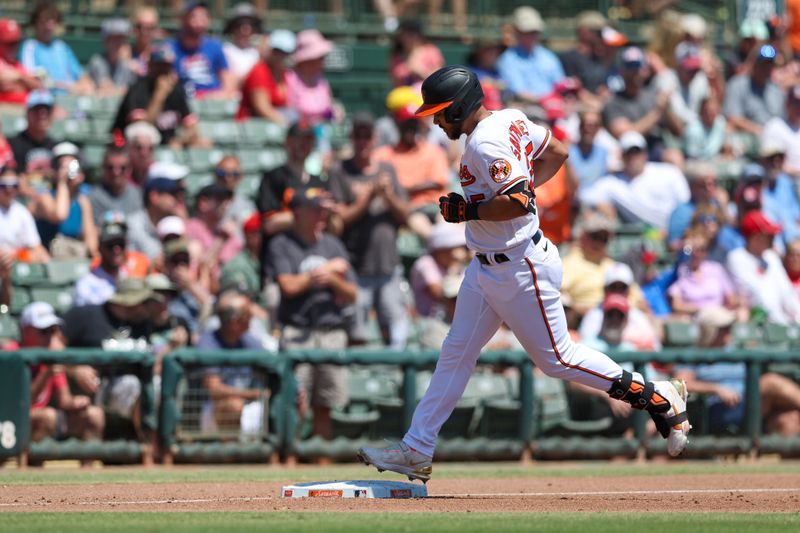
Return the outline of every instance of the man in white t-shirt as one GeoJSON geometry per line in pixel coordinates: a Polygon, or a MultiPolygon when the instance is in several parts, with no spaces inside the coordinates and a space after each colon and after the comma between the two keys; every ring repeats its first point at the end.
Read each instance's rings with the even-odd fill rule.
{"type": "Polygon", "coordinates": [[[741,293],[746,299],[751,309],[760,308],[766,313],[769,322],[781,324],[800,323],[800,299],[794,290],[777,252],[772,248],[774,237],[781,233],[781,226],[766,216],[763,212],[755,210],[747,213],[741,221],[741,231],[746,240],[745,247],[733,250],[728,254],[727,267],[741,293]]]}
{"type": "Polygon", "coordinates": [[[800,85],[796,85],[787,91],[786,104],[786,117],[772,117],[765,125],[760,140],[760,146],[775,146],[782,147],[785,154],[784,171],[794,176],[800,175],[800,85]]]}
{"type": "Polygon", "coordinates": [[[34,220],[29,210],[16,200],[19,190],[19,178],[14,170],[6,168],[0,175],[0,252],[11,253],[28,261],[35,262],[49,261],[49,255],[47,251],[42,245],[34,220]]]}
{"type": "Polygon", "coordinates": [[[603,177],[588,188],[579,193],[580,202],[585,206],[605,207],[613,209],[622,221],[631,223],[642,222],[663,230],[667,228],[669,217],[675,207],[690,200],[690,193],[685,176],[677,167],[669,163],[649,162],[646,139],[639,132],[629,131],[622,135],[620,143],[623,153],[623,168],[620,172],[603,177]]]}

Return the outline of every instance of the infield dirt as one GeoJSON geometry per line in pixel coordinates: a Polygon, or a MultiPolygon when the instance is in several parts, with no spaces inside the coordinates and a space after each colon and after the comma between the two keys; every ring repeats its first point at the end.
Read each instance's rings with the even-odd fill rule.
{"type": "MultiPolygon", "coordinates": [[[[290,500],[278,497],[281,486],[292,482],[292,470],[286,470],[286,480],[282,482],[270,481],[166,483],[127,483],[1,484],[0,489],[0,511],[42,512],[47,511],[301,511],[420,512],[605,512],[797,512],[800,508],[800,473],[771,473],[693,474],[638,476],[567,477],[542,475],[519,478],[434,479],[428,483],[430,498],[415,500],[345,500],[337,498],[321,498],[290,500]]],[[[399,476],[387,475],[383,479],[402,480],[399,476]]]]}

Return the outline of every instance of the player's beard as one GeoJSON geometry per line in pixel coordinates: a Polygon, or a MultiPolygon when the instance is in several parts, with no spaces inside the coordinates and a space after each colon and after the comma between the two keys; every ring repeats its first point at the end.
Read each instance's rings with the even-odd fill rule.
{"type": "Polygon", "coordinates": [[[449,129],[445,129],[443,128],[448,138],[452,140],[458,140],[463,133],[463,129],[461,124],[455,124],[451,125],[449,129]]]}

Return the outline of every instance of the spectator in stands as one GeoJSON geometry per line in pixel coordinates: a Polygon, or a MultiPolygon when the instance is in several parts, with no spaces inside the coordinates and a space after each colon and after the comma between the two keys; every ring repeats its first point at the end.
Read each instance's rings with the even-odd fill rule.
{"type": "Polygon", "coordinates": [[[800,204],[793,179],[783,171],[787,154],[785,146],[766,143],[760,146],[759,151],[761,158],[761,165],[765,168],[766,178],[762,183],[762,209],[766,215],[782,226],[782,232],[780,238],[781,247],[800,236],[800,204]]]}
{"type": "Polygon", "coordinates": [[[755,136],[761,135],[764,126],[771,118],[783,116],[785,96],[783,90],[770,79],[774,68],[776,51],[771,45],[763,45],[758,50],[758,54],[751,72],[737,75],[730,79],[727,87],[724,105],[724,111],[730,125],[737,130],[755,136]]]}
{"type": "MultiPolygon", "coordinates": [[[[261,274],[262,270],[260,260],[263,250],[262,227],[261,217],[260,213],[254,213],[243,223],[244,247],[234,258],[222,265],[219,277],[219,283],[221,287],[235,283],[244,285],[247,293],[256,295],[260,293],[262,288],[261,274]]],[[[256,297],[257,301],[262,299],[256,297]]]]}
{"type": "Polygon", "coordinates": [[[141,192],[131,181],[131,159],[126,148],[110,145],[106,150],[102,161],[99,185],[95,185],[89,193],[95,225],[101,225],[107,212],[120,212],[127,218],[141,211],[143,205],[141,192]]]}
{"type": "Polygon", "coordinates": [[[545,28],[545,24],[538,11],[528,5],[516,8],[513,14],[513,22],[516,38],[516,45],[506,50],[501,56],[498,62],[498,71],[512,97],[516,100],[531,104],[537,104],[542,97],[553,91],[554,85],[565,76],[561,63],[555,54],[540,44],[541,34],[545,28]]]}
{"type": "Polygon", "coordinates": [[[670,215],[667,230],[667,242],[672,250],[677,250],[681,245],[684,234],[689,227],[694,213],[698,205],[711,203],[723,206],[727,204],[727,194],[724,190],[718,187],[716,182],[717,174],[715,166],[705,161],[688,161],[685,170],[685,174],[688,182],[690,197],[687,201],[678,205],[670,215]]]}
{"type": "Polygon", "coordinates": [[[650,319],[646,303],[642,296],[639,286],[635,284],[633,273],[629,266],[623,263],[612,262],[605,271],[601,301],[584,315],[579,328],[579,338],[584,339],[593,339],[601,336],[605,310],[603,306],[609,297],[614,295],[623,297],[627,303],[631,303],[629,298],[634,297],[637,305],[625,313],[626,319],[621,331],[619,340],[642,351],[659,350],[661,347],[658,335],[650,319]]]}
{"type": "Polygon", "coordinates": [[[600,317],[600,327],[594,335],[588,336],[580,335],[581,343],[594,349],[608,353],[609,351],[620,352],[637,350],[636,346],[625,340],[625,331],[629,324],[629,313],[637,311],[631,308],[626,295],[612,292],[606,295],[599,307],[594,309],[590,313],[597,311],[600,317]]]}
{"type": "MultiPolygon", "coordinates": [[[[385,103],[388,114],[377,119],[375,124],[376,146],[379,147],[398,144],[400,137],[397,120],[395,118],[396,114],[401,114],[406,117],[424,103],[422,97],[418,89],[410,86],[400,86],[392,89],[387,95],[385,103]]],[[[427,140],[432,140],[430,134],[427,140]]]]}
{"type": "Polygon", "coordinates": [[[708,241],[708,259],[724,264],[730,251],[744,246],[744,239],[732,226],[725,207],[717,203],[710,202],[700,204],[696,207],[687,230],[692,229],[698,229],[704,234],[708,241]]]}
{"type": "Polygon", "coordinates": [[[127,227],[122,221],[112,220],[112,222],[104,225],[100,234],[100,244],[99,248],[100,262],[92,270],[77,281],[75,288],[75,296],[73,302],[75,306],[104,304],[114,294],[119,279],[129,277],[143,277],[141,272],[134,271],[131,267],[137,268],[135,264],[129,264],[127,250],[127,227]]]}
{"type": "Polygon", "coordinates": [[[288,92],[286,78],[287,69],[286,65],[290,56],[294,53],[296,46],[296,39],[293,32],[283,29],[276,29],[271,32],[269,38],[269,47],[265,48],[263,56],[245,77],[242,87],[242,96],[239,108],[236,115],[237,120],[244,120],[251,117],[264,118],[281,125],[288,124],[292,111],[288,106],[288,92]]]}
{"type": "Polygon", "coordinates": [[[312,187],[324,188],[325,184],[318,175],[310,174],[306,169],[305,164],[315,145],[314,131],[306,121],[298,121],[288,128],[285,145],[287,159],[285,164],[267,172],[263,175],[256,198],[256,204],[259,211],[262,215],[265,235],[265,248],[267,247],[272,236],[287,230],[294,224],[294,217],[287,204],[292,191],[312,187]]]}
{"type": "MultiPolygon", "coordinates": [[[[674,372],[676,378],[686,380],[688,387],[697,394],[706,395],[705,402],[711,432],[717,434],[724,432],[740,433],[745,419],[744,397],[746,378],[746,363],[713,363],[704,365],[678,366],[674,372]]],[[[789,378],[772,372],[765,372],[759,378],[759,390],[761,398],[761,413],[766,431],[788,436],[800,433],[800,386],[789,378]]],[[[736,320],[736,314],[726,308],[706,308],[698,314],[697,322],[701,330],[700,347],[720,349],[731,345],[731,329],[736,320]]]]}
{"type": "MultiPolygon", "coordinates": [[[[423,239],[427,239],[433,226],[432,218],[438,218],[438,198],[446,193],[449,172],[447,154],[444,149],[422,138],[420,134],[421,120],[415,117],[410,108],[401,108],[394,113],[394,119],[400,134],[399,142],[392,146],[383,146],[376,149],[373,155],[376,162],[385,162],[393,166],[409,199],[409,206],[412,211],[407,220],[408,226],[423,239]]],[[[461,173],[467,172],[466,167],[462,167],[461,173]]],[[[462,181],[467,179],[462,173],[462,181]]]]}
{"type": "Polygon", "coordinates": [[[787,244],[785,253],[783,259],[783,264],[791,283],[794,288],[796,293],[800,296],[800,239],[791,241],[787,244]]]}
{"type": "Polygon", "coordinates": [[[143,196],[144,209],[134,213],[128,218],[129,236],[129,243],[132,249],[143,252],[151,261],[155,259],[161,254],[162,246],[158,236],[156,226],[163,218],[173,215],[185,218],[186,212],[184,179],[188,174],[188,168],[174,163],[158,162],[151,165],[149,177],[144,187],[143,196]]]}
{"type": "Polygon", "coordinates": [[[422,26],[418,19],[406,19],[400,22],[394,37],[389,60],[389,68],[393,86],[418,85],[426,78],[445,64],[444,59],[438,47],[431,43],[425,38],[422,26]]]}
{"type": "Polygon", "coordinates": [[[48,0],[41,0],[32,8],[29,25],[33,28],[34,37],[25,40],[22,44],[20,51],[20,59],[23,65],[29,72],[43,75],[45,87],[57,94],[73,93],[84,94],[91,93],[93,86],[90,79],[81,66],[70,47],[63,41],[55,37],[58,28],[62,21],[62,15],[55,2],[48,0]]]}
{"type": "Polygon", "coordinates": [[[53,147],[53,167],[49,187],[38,194],[29,202],[28,207],[36,220],[38,231],[44,246],[50,250],[53,259],[83,259],[96,256],[98,251],[98,238],[91,203],[87,193],[89,188],[85,183],[85,173],[80,163],[80,153],[78,147],[68,142],[62,142],[53,147]]]}
{"type": "Polygon", "coordinates": [[[604,109],[604,122],[609,132],[621,141],[623,133],[632,132],[638,133],[646,138],[653,160],[673,159],[682,159],[679,154],[664,148],[663,132],[665,128],[674,134],[678,133],[678,123],[670,111],[670,93],[662,91],[658,92],[646,87],[646,71],[645,56],[641,49],[634,47],[629,47],[622,51],[620,73],[624,85],[622,89],[615,92],[604,109]]]}
{"type": "Polygon", "coordinates": [[[143,77],[147,75],[151,51],[159,31],[159,17],[158,12],[154,7],[146,5],[141,5],[136,8],[133,14],[131,21],[133,30],[133,40],[131,54],[131,67],[136,76],[143,77]]]}
{"type": "Polygon", "coordinates": [[[614,56],[608,53],[609,49],[603,38],[603,32],[607,25],[607,21],[603,15],[596,11],[582,11],[575,17],[576,31],[576,40],[575,47],[561,54],[560,59],[566,75],[580,79],[583,87],[592,94],[606,96],[608,91],[607,84],[611,66],[608,61],[614,56]]]}
{"type": "Polygon", "coordinates": [[[745,299],[751,310],[758,308],[764,312],[771,323],[783,324],[800,323],[800,300],[793,288],[779,256],[772,247],[774,237],[781,233],[781,227],[759,210],[753,210],[744,215],[741,224],[741,230],[746,242],[744,247],[732,251],[728,254],[727,267],[733,278],[739,291],[745,299]]]}
{"type": "MultiPolygon", "coordinates": [[[[699,228],[690,228],[684,239],[683,253],[688,254],[689,259],[677,266],[677,280],[670,286],[668,293],[673,314],[677,316],[693,319],[701,309],[723,307],[736,311],[739,305],[739,299],[732,281],[722,265],[718,262],[708,259],[710,241],[704,231],[699,228]]],[[[748,320],[746,311],[742,316],[743,320],[748,320]]]]}
{"type": "Polygon", "coordinates": [[[682,42],[674,49],[676,67],[672,69],[667,69],[658,74],[653,82],[657,90],[670,94],[669,110],[679,123],[679,127],[675,133],[680,134],[686,125],[699,117],[701,103],[712,94],[709,82],[702,69],[703,65],[700,48],[693,44],[682,42]]]}
{"type": "Polygon", "coordinates": [[[262,33],[262,19],[254,5],[244,2],[236,5],[233,9],[231,16],[227,19],[223,32],[230,40],[223,43],[223,51],[231,72],[235,78],[238,86],[243,81],[251,70],[260,59],[259,43],[257,42],[262,33]]]}
{"type": "Polygon", "coordinates": [[[225,220],[231,220],[235,226],[236,235],[241,237],[241,233],[240,229],[243,223],[256,211],[256,207],[253,201],[250,197],[238,190],[243,178],[243,173],[241,168],[241,164],[238,157],[231,154],[226,154],[217,164],[214,173],[214,182],[228,190],[232,196],[225,214],[225,220]]]}
{"type": "Polygon", "coordinates": [[[100,96],[121,95],[127,91],[128,86],[135,81],[137,76],[132,68],[130,58],[131,53],[128,43],[130,32],[130,23],[124,18],[108,18],[102,22],[101,33],[104,41],[104,51],[93,55],[89,61],[88,72],[96,88],[96,94],[100,96]]]}
{"type": "Polygon", "coordinates": [[[150,166],[154,163],[154,150],[161,142],[161,136],[157,129],[151,123],[144,121],[138,121],[130,124],[125,128],[124,133],[127,148],[131,167],[130,180],[139,187],[143,187],[148,175],[150,166]]]}
{"type": "Polygon", "coordinates": [[[210,21],[207,5],[203,2],[191,0],[185,3],[182,12],[180,30],[176,37],[168,42],[176,55],[175,68],[186,94],[198,98],[215,98],[224,99],[237,97],[237,79],[230,69],[220,41],[207,35],[210,21]]]}
{"type": "Polygon", "coordinates": [[[745,74],[752,69],[755,57],[758,52],[754,52],[769,39],[769,31],[767,25],[764,20],[753,18],[745,18],[741,23],[739,30],[739,41],[735,49],[725,55],[725,62],[727,77],[732,77],[741,74],[745,74]]]}
{"type": "MultiPolygon", "coordinates": [[[[37,442],[47,437],[74,437],[84,440],[102,439],[105,420],[103,409],[94,405],[88,396],[71,394],[64,365],[39,363],[31,367],[31,412],[31,441],[37,442]]],[[[50,304],[43,302],[34,302],[24,307],[20,320],[22,348],[44,348],[53,352],[63,351],[66,344],[62,329],[64,322],[58,317],[50,304]]],[[[84,466],[91,466],[91,460],[82,460],[84,466]]]]}
{"type": "Polygon", "coordinates": [[[721,112],[721,105],[716,95],[711,94],[701,101],[699,115],[688,122],[683,130],[682,141],[682,150],[689,159],[712,160],[716,158],[729,158],[738,155],[733,152],[733,148],[728,138],[728,123],[725,117],[721,112]]]}
{"type": "Polygon", "coordinates": [[[32,90],[42,89],[41,80],[29,72],[18,60],[19,45],[22,39],[22,33],[19,25],[14,19],[0,19],[0,105],[24,106],[26,102],[28,93],[32,90]]]}
{"type": "Polygon", "coordinates": [[[159,297],[149,299],[146,303],[152,328],[148,342],[156,359],[154,370],[155,375],[161,375],[161,365],[163,356],[172,351],[187,346],[190,340],[189,327],[185,320],[170,314],[169,305],[173,298],[177,296],[177,287],[171,282],[167,276],[161,273],[152,273],[145,278],[146,285],[159,297]]]}
{"type": "Polygon", "coordinates": [[[580,197],[581,203],[587,206],[596,206],[614,211],[623,222],[648,224],[663,231],[667,229],[670,214],[679,205],[690,200],[690,193],[684,174],[673,164],[648,161],[647,143],[643,135],[634,131],[626,131],[620,140],[620,145],[623,151],[623,167],[621,171],[602,178],[589,188],[581,191],[580,197]]]}
{"type": "Polygon", "coordinates": [[[167,242],[164,246],[164,260],[166,273],[171,282],[177,287],[178,294],[169,304],[169,309],[171,314],[186,321],[192,338],[195,339],[212,310],[213,296],[207,289],[205,284],[200,282],[198,269],[192,267],[188,242],[182,238],[178,238],[167,242]]]}
{"type": "MultiPolygon", "coordinates": [[[[262,408],[250,407],[258,412],[255,418],[260,423],[263,418],[263,400],[265,396],[264,386],[251,367],[247,366],[208,367],[205,371],[203,383],[213,403],[213,417],[218,429],[225,430],[240,430],[240,420],[243,422],[243,412],[247,404],[256,403],[262,408]]],[[[233,291],[227,291],[221,294],[216,305],[216,312],[220,321],[219,329],[201,334],[197,344],[198,349],[215,350],[243,349],[262,350],[262,344],[248,332],[250,321],[250,299],[243,294],[233,291]]],[[[243,423],[241,428],[247,432],[257,431],[261,427],[253,428],[251,424],[243,423]]]]}
{"type": "MultiPolygon", "coordinates": [[[[576,313],[582,316],[601,303],[603,298],[606,274],[616,262],[608,256],[608,244],[614,236],[615,226],[613,220],[600,212],[592,211],[585,211],[576,225],[577,240],[564,257],[564,273],[561,293],[567,294],[572,303],[572,307],[576,313]]],[[[635,306],[640,306],[642,299],[639,287],[631,284],[631,303],[635,306]]]]}
{"type": "Polygon", "coordinates": [[[198,119],[189,107],[187,95],[174,69],[175,55],[170,46],[162,45],[152,50],[147,75],[140,78],[132,84],[123,98],[112,126],[112,133],[120,137],[126,126],[134,122],[142,120],[149,122],[157,128],[161,136],[161,142],[174,148],[185,146],[205,146],[209,142],[199,136],[197,125],[198,119]],[[179,125],[182,129],[181,137],[176,136],[179,125]]]}
{"type": "Polygon", "coordinates": [[[7,307],[11,305],[13,292],[12,281],[12,270],[15,260],[14,254],[6,250],[0,249],[0,307],[5,306],[7,307]]]}
{"type": "Polygon", "coordinates": [[[0,172],[0,252],[12,255],[19,261],[28,262],[45,262],[49,260],[49,255],[47,251],[42,245],[33,217],[28,209],[16,200],[20,185],[20,179],[16,172],[10,167],[4,167],[0,172]]]}
{"type": "Polygon", "coordinates": [[[51,171],[52,149],[56,143],[47,133],[52,124],[54,101],[52,94],[43,90],[29,92],[26,107],[26,129],[9,140],[13,152],[17,170],[20,174],[28,177],[29,183],[35,183],[50,175],[51,171]]]}
{"type": "Polygon", "coordinates": [[[16,168],[16,163],[11,145],[10,144],[3,133],[1,124],[0,127],[0,168],[10,165],[16,168]]]}
{"type": "MultiPolygon", "coordinates": [[[[347,348],[347,334],[344,307],[353,304],[357,297],[357,286],[353,270],[347,260],[347,252],[341,241],[324,231],[328,216],[324,194],[321,189],[312,188],[295,192],[290,205],[294,213],[295,224],[290,232],[276,236],[269,244],[269,254],[281,293],[281,298],[278,310],[278,322],[282,324],[281,337],[281,350],[306,349],[319,349],[334,350],[347,348]]],[[[331,438],[330,408],[344,405],[346,401],[346,368],[334,365],[304,366],[297,369],[301,392],[301,404],[305,409],[309,402],[313,410],[313,433],[324,438],[331,438]]]]}
{"type": "Polygon", "coordinates": [[[201,188],[196,197],[195,216],[186,221],[186,236],[189,242],[195,242],[203,251],[203,261],[210,272],[213,279],[218,279],[220,265],[229,261],[242,249],[243,244],[234,221],[225,217],[233,196],[230,190],[216,182],[201,188]]]}
{"type": "Polygon", "coordinates": [[[324,59],[333,48],[333,43],[325,39],[317,29],[307,29],[298,33],[296,39],[296,49],[292,56],[294,68],[285,73],[288,106],[298,113],[301,120],[305,120],[314,125],[324,122],[328,122],[336,118],[332,91],[328,82],[324,75],[324,59]]]}
{"type": "Polygon", "coordinates": [[[407,197],[392,166],[387,163],[374,161],[375,139],[374,118],[368,111],[354,114],[352,121],[351,140],[353,151],[353,157],[340,163],[331,170],[330,188],[334,198],[341,206],[338,212],[344,227],[342,239],[350,255],[350,259],[356,274],[359,289],[355,326],[358,332],[353,335],[356,339],[363,340],[369,314],[375,309],[383,339],[392,349],[401,350],[405,347],[408,325],[408,319],[401,291],[402,269],[397,244],[397,231],[408,217],[407,197]]]}
{"type": "Polygon", "coordinates": [[[497,69],[497,63],[505,47],[499,40],[479,40],[473,46],[467,60],[467,67],[475,73],[481,85],[484,95],[483,105],[489,110],[498,110],[503,107],[502,94],[504,84],[497,69]]]}
{"type": "Polygon", "coordinates": [[[589,188],[602,177],[607,175],[609,170],[609,154],[607,148],[596,142],[597,134],[602,127],[602,118],[599,112],[587,110],[580,113],[580,125],[579,129],[580,135],[577,142],[569,145],[569,156],[568,163],[578,180],[578,190],[589,188]]]}
{"type": "Polygon", "coordinates": [[[783,148],[786,156],[783,169],[786,173],[795,177],[800,176],[800,85],[795,85],[788,90],[786,100],[786,117],[778,116],[770,118],[765,125],[760,138],[760,146],[775,146],[783,148]]]}

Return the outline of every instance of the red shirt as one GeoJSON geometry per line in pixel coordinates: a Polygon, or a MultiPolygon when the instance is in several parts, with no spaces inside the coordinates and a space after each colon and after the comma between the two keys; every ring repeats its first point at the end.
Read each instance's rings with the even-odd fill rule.
{"type": "Polygon", "coordinates": [[[279,85],[275,80],[270,68],[263,62],[258,62],[252,69],[245,79],[242,88],[242,97],[239,108],[236,115],[236,120],[244,120],[255,115],[251,102],[252,94],[257,90],[265,90],[271,102],[271,105],[276,108],[281,108],[287,105],[286,85],[284,79],[279,85]]]}
{"type": "MultiPolygon", "coordinates": [[[[27,98],[28,90],[20,81],[13,81],[11,82],[0,82],[0,103],[25,105],[27,98]]],[[[0,69],[5,70],[15,70],[22,74],[27,74],[26,70],[19,61],[8,62],[0,57],[0,69]]]]}
{"type": "MultiPolygon", "coordinates": [[[[42,390],[31,406],[32,410],[46,407],[49,403],[54,393],[59,390],[68,387],[66,375],[62,373],[52,374],[45,384],[42,390]]],[[[31,371],[32,381],[39,373],[43,372],[47,369],[47,365],[43,364],[33,365],[31,371]]]]}

